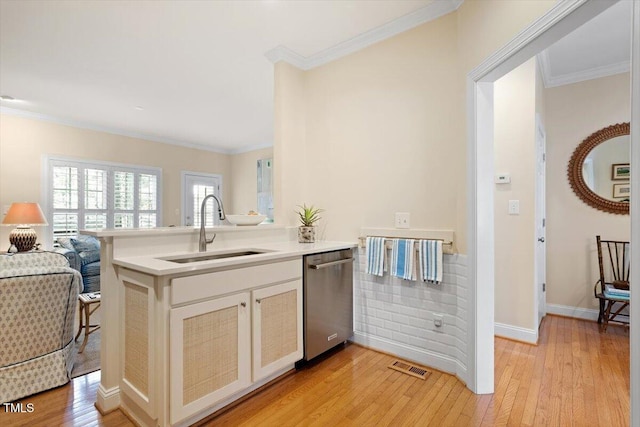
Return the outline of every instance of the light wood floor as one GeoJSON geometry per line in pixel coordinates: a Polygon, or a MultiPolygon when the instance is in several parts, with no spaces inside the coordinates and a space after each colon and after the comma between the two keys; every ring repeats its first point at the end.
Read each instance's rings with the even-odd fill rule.
{"type": "MultiPolygon", "coordinates": [[[[629,426],[629,330],[610,326],[606,334],[600,334],[595,323],[547,315],[543,323],[539,346],[532,346],[499,338],[495,339],[495,394],[476,396],[454,377],[434,370],[426,381],[388,369],[393,357],[353,345],[348,345],[325,360],[297,372],[205,424],[209,426],[403,426],[469,426],[522,426],[629,426]]],[[[106,416],[99,415],[93,405],[100,375],[95,373],[73,380],[70,385],[23,399],[23,403],[34,403],[34,413],[8,414],[0,406],[0,426],[34,426],[77,425],[132,426],[121,412],[116,411],[106,416]]]]}

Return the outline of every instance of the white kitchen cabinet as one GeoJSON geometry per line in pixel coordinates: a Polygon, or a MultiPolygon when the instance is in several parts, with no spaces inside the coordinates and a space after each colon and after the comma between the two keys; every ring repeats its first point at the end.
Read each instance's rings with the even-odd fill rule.
{"type": "Polygon", "coordinates": [[[253,374],[253,381],[256,382],[300,360],[303,356],[302,280],[297,279],[288,282],[257,289],[251,291],[252,301],[252,322],[253,350],[252,354],[253,374]]]}
{"type": "Polygon", "coordinates": [[[170,313],[170,381],[171,399],[170,417],[172,424],[184,419],[251,385],[251,352],[250,291],[231,295],[172,309],[170,313]]]}

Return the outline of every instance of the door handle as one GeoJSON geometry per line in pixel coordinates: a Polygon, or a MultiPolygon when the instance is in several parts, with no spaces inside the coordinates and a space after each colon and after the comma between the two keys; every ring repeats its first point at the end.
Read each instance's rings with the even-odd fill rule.
{"type": "Polygon", "coordinates": [[[352,258],[341,259],[343,260],[332,261],[320,264],[310,264],[309,267],[311,269],[320,269],[325,268],[336,265],[353,262],[355,260],[352,258]]]}
{"type": "Polygon", "coordinates": [[[541,237],[537,239],[539,242],[543,242],[543,243],[545,242],[545,238],[543,237],[541,237]]]}

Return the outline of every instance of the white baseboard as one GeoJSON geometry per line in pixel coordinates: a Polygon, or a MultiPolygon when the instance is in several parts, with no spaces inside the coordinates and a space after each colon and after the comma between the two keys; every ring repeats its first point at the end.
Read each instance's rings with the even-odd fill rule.
{"type": "Polygon", "coordinates": [[[353,342],[373,349],[392,354],[401,358],[429,367],[455,375],[459,375],[463,374],[466,380],[466,368],[463,368],[454,358],[422,349],[391,341],[356,331],[353,336],[353,342]]]}
{"type": "Polygon", "coordinates": [[[562,316],[575,318],[594,321],[597,321],[599,313],[599,310],[593,309],[587,309],[583,308],[560,305],[554,304],[546,304],[546,310],[548,314],[553,314],[562,316]]]}
{"type": "Polygon", "coordinates": [[[120,391],[119,387],[114,387],[110,389],[105,389],[101,384],[98,388],[96,401],[95,405],[101,414],[106,414],[110,412],[119,408],[121,402],[120,395],[120,391]]]}
{"type": "Polygon", "coordinates": [[[528,343],[533,344],[537,344],[538,335],[536,330],[529,329],[515,326],[498,323],[495,323],[494,335],[514,340],[528,343]]]}

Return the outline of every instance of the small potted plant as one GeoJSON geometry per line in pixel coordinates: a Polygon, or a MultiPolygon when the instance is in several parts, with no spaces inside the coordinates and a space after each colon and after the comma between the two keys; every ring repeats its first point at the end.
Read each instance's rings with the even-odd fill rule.
{"type": "Polygon", "coordinates": [[[298,239],[299,243],[315,243],[315,228],[314,223],[321,219],[319,215],[324,210],[316,208],[312,205],[308,208],[304,203],[301,207],[299,204],[300,209],[297,213],[299,217],[301,224],[298,229],[298,239]]]}

